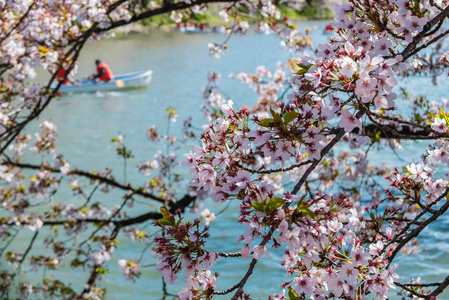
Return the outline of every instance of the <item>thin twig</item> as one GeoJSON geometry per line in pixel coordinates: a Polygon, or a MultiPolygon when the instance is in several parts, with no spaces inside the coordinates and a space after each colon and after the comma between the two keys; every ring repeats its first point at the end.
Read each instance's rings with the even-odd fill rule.
{"type": "MultiPolygon", "coordinates": [[[[143,197],[152,199],[161,203],[164,203],[165,199],[161,198],[150,193],[145,192],[144,188],[133,188],[130,183],[126,185],[118,182],[112,179],[88,172],[76,169],[68,171],[67,175],[76,175],[88,178],[92,180],[97,180],[102,183],[124,190],[143,197]]],[[[45,170],[50,171],[55,173],[59,173],[62,171],[58,168],[54,168],[44,164],[40,165],[35,165],[22,163],[18,163],[11,161],[1,163],[4,165],[10,165],[25,169],[45,170]]]]}
{"type": "MultiPolygon", "coordinates": [[[[412,239],[418,236],[422,230],[424,230],[430,224],[434,221],[436,220],[444,213],[449,209],[449,202],[448,200],[445,204],[430,217],[427,220],[423,221],[421,225],[417,227],[408,234],[405,238],[401,239],[401,240],[392,253],[388,258],[389,263],[387,267],[388,268],[391,264],[391,263],[400,250],[412,239]]],[[[437,199],[438,201],[444,198],[449,192],[449,188],[447,188],[443,194],[439,197],[437,199]]],[[[437,201],[433,202],[437,203],[437,201]]]]}
{"type": "Polygon", "coordinates": [[[416,47],[421,40],[430,29],[431,29],[437,24],[446,18],[449,14],[449,6],[448,6],[431,20],[426,24],[424,26],[423,30],[413,38],[413,41],[409,43],[405,49],[400,53],[401,56],[404,61],[410,57],[412,52],[416,47]]]}

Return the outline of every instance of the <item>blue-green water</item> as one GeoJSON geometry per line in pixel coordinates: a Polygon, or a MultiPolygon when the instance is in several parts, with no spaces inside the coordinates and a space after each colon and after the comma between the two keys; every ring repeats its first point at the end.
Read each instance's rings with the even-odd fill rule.
{"type": "MultiPolygon", "coordinates": [[[[160,146],[148,142],[145,137],[146,129],[154,124],[165,131],[166,125],[166,107],[173,106],[179,115],[177,124],[172,125],[171,133],[178,131],[183,120],[192,115],[196,127],[206,123],[199,108],[203,102],[201,90],[207,83],[207,73],[214,70],[222,73],[223,79],[219,86],[230,95],[237,106],[256,103],[256,95],[251,89],[235,80],[227,78],[228,74],[243,71],[253,72],[258,65],[264,65],[271,70],[275,69],[277,62],[283,62],[292,55],[280,49],[278,37],[251,33],[243,37],[234,37],[230,40],[228,53],[219,60],[209,58],[207,44],[212,41],[222,41],[225,37],[217,35],[187,35],[175,32],[167,33],[160,32],[144,35],[137,35],[119,39],[106,40],[86,46],[80,58],[79,76],[85,76],[94,72],[94,59],[99,58],[107,62],[116,74],[150,69],[154,71],[150,88],[106,93],[68,95],[53,103],[40,119],[51,118],[58,127],[58,153],[64,153],[71,165],[88,170],[100,170],[111,166],[118,180],[122,181],[122,162],[115,153],[115,146],[109,141],[120,132],[126,136],[125,143],[133,151],[134,157],[129,162],[128,181],[141,184],[146,179],[133,167],[140,162],[152,159],[160,146]]],[[[436,282],[446,277],[449,263],[448,239],[449,235],[449,219],[443,216],[437,224],[425,230],[420,240],[425,251],[416,256],[399,257],[400,267],[398,271],[404,282],[411,278],[421,276],[424,282],[436,282]]],[[[145,245],[136,242],[132,243],[121,234],[118,239],[119,246],[109,262],[110,272],[100,284],[107,289],[107,299],[157,299],[162,296],[160,275],[153,267],[143,268],[141,277],[135,285],[125,281],[117,265],[117,260],[123,258],[139,259],[145,245]]],[[[274,292],[280,292],[278,285],[284,278],[285,272],[279,264],[280,254],[271,252],[272,260],[264,256],[257,265],[254,274],[247,283],[246,289],[254,299],[265,299],[274,292]]],[[[239,251],[242,244],[236,243],[237,237],[247,229],[237,224],[238,208],[232,205],[211,224],[212,237],[207,244],[209,249],[230,252],[239,251]]],[[[245,274],[250,258],[221,259],[214,270],[220,272],[218,289],[225,289],[234,285],[245,274]]],[[[399,166],[418,160],[423,153],[424,145],[406,143],[399,155],[406,160],[401,162],[396,155],[390,151],[371,153],[373,162],[387,162],[399,166]]],[[[444,96],[444,90],[436,90],[428,79],[408,79],[406,85],[416,93],[425,93],[437,100],[444,96]]],[[[64,270],[46,274],[71,282],[79,291],[87,279],[86,272],[64,270]]],[[[95,200],[109,204],[111,208],[121,200],[121,192],[114,191],[109,194],[97,194],[95,200]]],[[[314,43],[323,42],[327,37],[321,33],[327,22],[314,22],[299,26],[315,28],[314,43]]],[[[66,202],[79,201],[68,191],[60,191],[55,197],[55,201],[66,202]]],[[[157,209],[160,205],[148,203],[144,205],[138,205],[130,213],[140,214],[143,209],[157,209]]],[[[143,255],[142,266],[155,263],[150,250],[143,255]]],[[[223,208],[208,200],[204,205],[216,213],[223,208]]],[[[26,232],[18,240],[15,247],[28,245],[26,232]]],[[[41,278],[42,273],[26,273],[25,278],[41,278]]],[[[177,286],[167,289],[173,293],[177,292],[177,286]]]]}

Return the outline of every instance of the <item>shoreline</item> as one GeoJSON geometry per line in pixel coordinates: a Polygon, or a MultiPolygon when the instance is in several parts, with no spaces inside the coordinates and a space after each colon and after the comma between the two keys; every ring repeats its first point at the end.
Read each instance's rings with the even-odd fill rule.
{"type": "MultiPolygon", "coordinates": [[[[176,25],[170,18],[168,14],[142,20],[141,22],[127,25],[122,27],[118,30],[114,31],[114,39],[136,34],[146,34],[154,31],[165,32],[174,31],[176,25]]],[[[331,6],[326,4],[319,9],[315,1],[314,4],[305,6],[301,10],[288,7],[279,4],[278,7],[281,12],[281,19],[288,17],[289,21],[309,21],[326,20],[333,21],[334,15],[331,6]]],[[[207,28],[219,27],[225,25],[225,24],[219,16],[218,18],[218,10],[210,7],[211,11],[204,15],[193,15],[192,19],[188,22],[197,26],[201,24],[205,24],[207,28]]],[[[249,19],[247,20],[250,25],[254,25],[259,22],[255,19],[249,19]]]]}

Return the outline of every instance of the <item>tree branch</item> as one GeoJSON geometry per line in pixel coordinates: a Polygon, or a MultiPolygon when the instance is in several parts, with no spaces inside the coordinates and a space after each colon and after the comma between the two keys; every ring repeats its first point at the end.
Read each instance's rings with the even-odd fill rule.
{"type": "MultiPolygon", "coordinates": [[[[166,199],[156,196],[150,193],[145,192],[144,188],[133,188],[131,184],[126,185],[105,177],[76,169],[69,171],[67,175],[75,175],[85,177],[92,180],[96,180],[100,182],[132,193],[143,197],[152,199],[161,203],[164,203],[166,199]]],[[[50,171],[55,173],[59,173],[61,172],[59,168],[54,168],[44,164],[40,165],[34,165],[9,161],[1,164],[4,165],[13,165],[13,166],[25,169],[44,170],[50,171]]]]}
{"type": "Polygon", "coordinates": [[[35,2],[32,2],[28,9],[25,13],[15,25],[10,30],[4,37],[0,39],[0,44],[9,37],[12,33],[24,20],[28,15],[35,4],[35,2]]]}
{"type": "Polygon", "coordinates": [[[20,261],[19,262],[20,266],[23,263],[26,258],[26,257],[30,251],[39,233],[39,230],[36,230],[36,231],[32,238],[28,247],[22,257],[20,261]]]}
{"type": "MultiPolygon", "coordinates": [[[[391,263],[400,250],[412,239],[418,236],[422,230],[424,230],[430,224],[434,221],[438,219],[439,217],[449,209],[449,201],[446,201],[446,203],[430,217],[426,220],[421,223],[421,225],[412,230],[405,238],[403,238],[395,248],[390,257],[388,257],[389,265],[388,263],[387,269],[391,264],[391,263]]],[[[443,194],[434,201],[435,205],[437,203],[445,197],[446,197],[449,192],[449,188],[447,188],[443,194]]]]}
{"type": "MultiPolygon", "coordinates": [[[[13,141],[18,134],[33,120],[37,118],[45,108],[49,105],[51,101],[57,94],[59,89],[62,84],[62,81],[58,83],[55,89],[50,91],[50,86],[54,81],[56,77],[58,71],[62,68],[62,63],[58,70],[54,73],[44,89],[44,93],[49,92],[48,96],[41,95],[39,101],[31,112],[24,121],[5,131],[4,133],[0,134],[0,141],[3,139],[7,140],[1,148],[0,150],[0,154],[4,154],[3,153],[13,141]],[[42,104],[43,98],[46,98],[46,101],[42,104]]],[[[66,53],[65,58],[68,58],[74,51],[72,62],[66,72],[67,75],[73,69],[81,51],[88,37],[77,39],[77,43],[66,53]]]]}
{"type": "Polygon", "coordinates": [[[412,54],[412,52],[416,47],[429,30],[431,29],[437,24],[446,18],[449,14],[449,6],[448,6],[436,16],[426,24],[421,32],[414,37],[412,42],[407,45],[407,47],[399,54],[402,56],[402,60],[404,61],[409,58],[412,54]]]}
{"type": "Polygon", "coordinates": [[[212,3],[224,3],[237,2],[240,0],[196,0],[198,1],[180,2],[146,11],[134,16],[128,20],[120,20],[112,22],[109,27],[105,28],[97,28],[92,32],[98,33],[111,30],[112,29],[129,24],[145,19],[158,15],[170,12],[188,8],[198,5],[212,3]]]}
{"type": "MultiPolygon", "coordinates": [[[[108,222],[112,223],[117,226],[121,227],[138,224],[145,222],[149,220],[156,220],[161,218],[164,216],[158,212],[149,212],[138,216],[127,219],[113,220],[99,219],[81,218],[70,220],[43,220],[43,226],[51,226],[64,225],[67,223],[83,223],[81,222],[90,223],[99,223],[108,222]]],[[[185,210],[196,198],[188,195],[185,195],[182,199],[176,202],[172,202],[169,206],[169,211],[174,214],[178,209],[184,212],[185,210]]],[[[21,226],[30,224],[26,221],[8,223],[5,219],[0,224],[1,225],[6,225],[10,226],[19,225],[21,226]]]]}
{"type": "Polygon", "coordinates": [[[405,290],[411,294],[420,298],[421,299],[425,297],[425,296],[426,295],[420,294],[416,292],[412,289],[406,285],[395,282],[395,286],[396,285],[400,287],[405,290]]]}
{"type": "Polygon", "coordinates": [[[449,34],[449,30],[445,30],[437,36],[432,39],[429,41],[428,41],[410,53],[409,57],[417,53],[423,49],[427,48],[427,47],[436,42],[442,38],[449,34]]]}
{"type": "Polygon", "coordinates": [[[281,168],[264,170],[258,170],[247,167],[241,166],[240,165],[238,166],[244,170],[254,173],[261,174],[268,174],[280,172],[284,172],[289,171],[294,169],[308,164],[312,162],[310,161],[306,161],[295,164],[285,168],[281,168]]]}
{"type": "Polygon", "coordinates": [[[441,137],[429,134],[429,132],[424,130],[420,130],[414,131],[407,127],[404,127],[400,130],[396,130],[393,126],[387,125],[383,125],[377,122],[376,123],[365,125],[363,128],[365,134],[371,134],[373,135],[380,132],[380,138],[387,139],[405,139],[412,140],[427,139],[425,140],[432,139],[437,139],[441,137]],[[384,129],[386,130],[379,130],[384,129]]]}
{"type": "Polygon", "coordinates": [[[441,284],[429,295],[429,300],[432,296],[436,296],[443,292],[448,285],[449,287],[449,276],[447,276],[441,284]]]}

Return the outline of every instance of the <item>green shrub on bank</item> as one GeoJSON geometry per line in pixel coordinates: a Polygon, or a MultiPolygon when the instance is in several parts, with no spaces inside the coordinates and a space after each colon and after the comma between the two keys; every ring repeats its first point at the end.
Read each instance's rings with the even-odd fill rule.
{"type": "MultiPolygon", "coordinates": [[[[287,17],[291,20],[306,19],[332,19],[334,16],[332,11],[328,8],[322,8],[322,6],[318,5],[317,1],[312,1],[311,5],[306,5],[300,10],[289,7],[285,4],[279,3],[277,5],[281,13],[281,17],[287,17]]],[[[208,26],[219,25],[223,23],[222,19],[218,15],[220,9],[216,7],[209,7],[206,14],[192,14],[190,21],[196,24],[207,24],[208,26]]],[[[141,24],[146,27],[162,27],[168,25],[172,26],[173,22],[170,18],[169,13],[164,15],[160,15],[147,19],[142,20],[141,24]]],[[[255,22],[255,19],[248,18],[248,21],[255,22]]]]}

